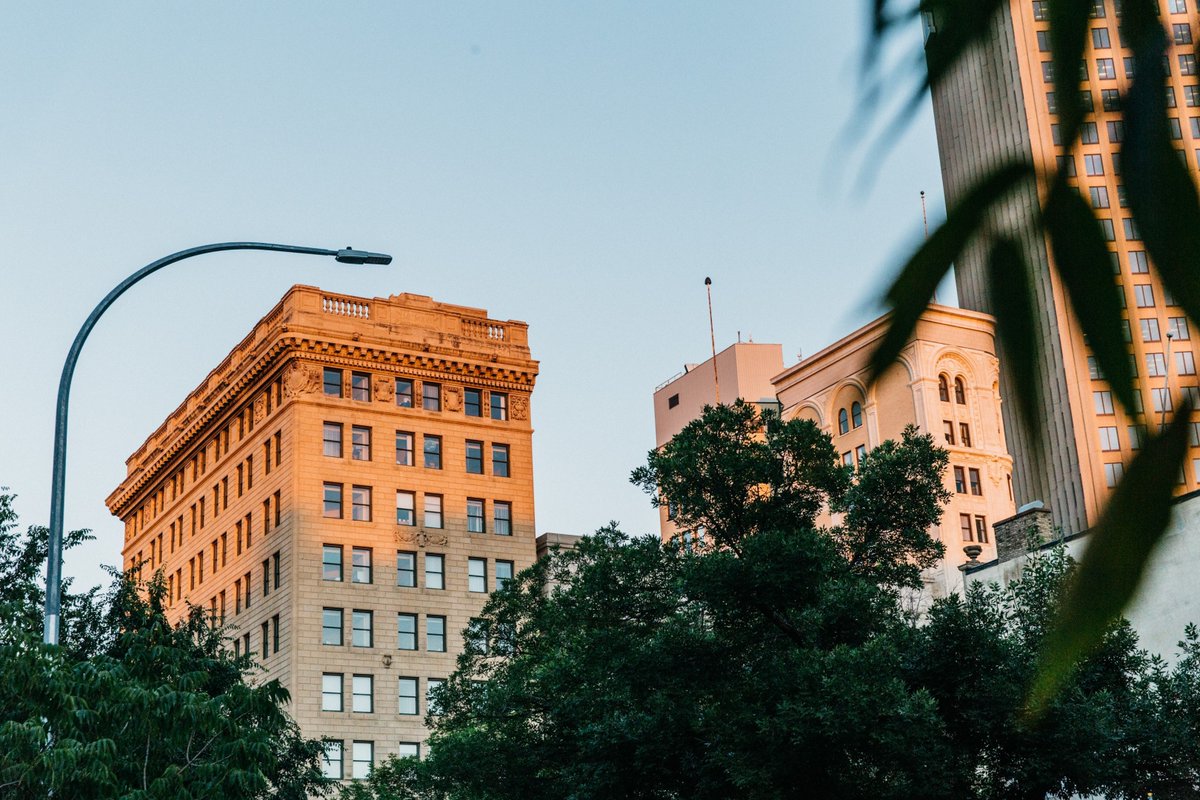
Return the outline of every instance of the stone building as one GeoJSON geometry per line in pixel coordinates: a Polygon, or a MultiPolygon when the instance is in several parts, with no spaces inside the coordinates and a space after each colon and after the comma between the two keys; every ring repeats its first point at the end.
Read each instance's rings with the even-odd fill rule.
{"type": "Polygon", "coordinates": [[[234,652],[255,654],[265,679],[277,679],[292,693],[291,711],[306,736],[332,739],[325,769],[334,778],[360,777],[388,754],[419,753],[430,691],[452,671],[465,629],[492,590],[535,559],[530,399],[539,367],[530,357],[525,323],[490,319],[485,312],[410,294],[368,300],[296,285],[129,458],[127,477],[108,499],[108,507],[125,522],[124,565],[164,576],[173,619],[197,604],[226,626],[234,652]]]}
{"type": "MultiPolygon", "coordinates": [[[[963,581],[958,566],[968,560],[968,551],[989,560],[996,556],[990,524],[1013,514],[1012,459],[1008,452],[1002,423],[993,319],[981,313],[937,305],[927,309],[896,365],[873,386],[868,385],[868,358],[886,331],[888,317],[879,318],[784,370],[779,345],[735,345],[717,355],[723,401],[741,397],[780,410],[785,419],[810,419],[831,436],[844,463],[855,467],[870,450],[887,439],[899,440],[906,425],[913,424],[951,452],[945,487],[954,493],[935,535],[946,545],[946,559],[925,574],[929,596],[937,597],[959,589],[963,581]]],[[[706,361],[654,392],[657,446],[661,446],[714,399],[712,364],[706,361]]],[[[664,507],[659,510],[663,538],[677,535],[664,507]]]]}

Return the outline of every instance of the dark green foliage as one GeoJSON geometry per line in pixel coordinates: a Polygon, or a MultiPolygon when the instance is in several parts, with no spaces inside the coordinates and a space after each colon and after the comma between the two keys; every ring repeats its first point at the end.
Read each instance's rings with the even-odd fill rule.
{"type": "Polygon", "coordinates": [[[1091,653],[1033,727],[1024,716],[1024,697],[1072,566],[1062,550],[1031,559],[1023,577],[1005,588],[974,588],[967,597],[936,602],[925,625],[913,626],[896,585],[910,581],[902,565],[924,563],[932,551],[915,531],[936,521],[946,455],[913,431],[872,451],[856,475],[829,472],[828,438],[801,422],[768,421],[755,435],[753,407],[710,408],[634,477],[661,500],[651,478],[696,490],[679,504],[690,520],[716,526],[734,545],[686,548],[622,534],[613,525],[524,571],[484,607],[480,629],[491,631],[491,649],[469,649],[441,693],[425,760],[390,760],[367,781],[345,789],[344,800],[540,800],[610,798],[979,798],[1037,798],[1094,792],[1131,800],[1150,788],[1172,797],[1200,790],[1200,644],[1191,630],[1179,668],[1171,669],[1140,651],[1125,622],[1110,622],[1091,653]],[[773,485],[734,481],[727,471],[735,463],[756,481],[773,473],[802,498],[830,490],[845,511],[844,524],[819,528],[805,501],[791,521],[771,509],[773,485]],[[771,472],[780,452],[803,456],[825,490],[813,489],[804,472],[771,472]],[[703,503],[738,513],[740,525],[720,525],[703,503]]]}
{"type": "MultiPolygon", "coordinates": [[[[253,668],[249,657],[235,659],[198,608],[177,628],[167,622],[162,605],[166,590],[160,578],[141,586],[128,575],[119,576],[112,590],[102,598],[95,589],[81,596],[64,592],[64,646],[55,650],[41,644],[41,593],[36,580],[46,555],[46,529],[34,527],[18,535],[9,494],[0,495],[0,642],[0,798],[66,797],[71,798],[307,798],[324,787],[319,770],[320,742],[303,739],[283,709],[289,695],[277,681],[252,684],[243,679],[253,668]]],[[[86,531],[68,535],[68,546],[86,539],[86,531]]]]}
{"type": "MultiPolygon", "coordinates": [[[[1121,155],[1129,208],[1157,274],[1195,325],[1200,319],[1200,193],[1170,138],[1164,92],[1167,38],[1156,0],[1124,0],[1120,37],[1134,52],[1135,77],[1120,106],[1126,133],[1121,155]]],[[[872,357],[872,372],[878,376],[894,361],[932,297],[932,290],[966,243],[979,236],[991,248],[990,275],[999,335],[1011,364],[1020,408],[1029,419],[1039,392],[1033,360],[1042,353],[1018,333],[1028,320],[1027,289],[1015,285],[1012,294],[998,290],[998,272],[1024,281],[1027,270],[1018,268],[1019,253],[1000,242],[987,240],[998,235],[981,212],[1003,201],[1012,165],[1004,164],[984,175],[904,267],[885,298],[893,314],[889,331],[872,357]]],[[[1042,214],[1026,231],[1008,231],[1004,235],[1048,236],[1054,257],[1051,265],[1067,292],[1071,313],[1079,323],[1112,390],[1127,410],[1134,408],[1135,377],[1129,365],[1118,297],[1111,281],[1110,256],[1093,211],[1067,180],[1065,170],[1039,177],[1048,187],[1042,214]]],[[[1002,3],[946,0],[870,0],[872,24],[868,52],[879,50],[887,39],[907,25],[918,11],[930,14],[938,21],[925,46],[920,96],[946,78],[970,47],[997,29],[993,25],[1002,3]]],[[[1080,98],[1079,62],[1087,47],[1090,0],[1050,0],[1050,33],[1061,139],[1073,153],[1085,114],[1080,98]]],[[[1138,581],[1141,563],[1118,561],[1121,553],[1141,546],[1130,537],[1156,542],[1164,531],[1126,525],[1126,519],[1106,509],[1098,525],[1109,532],[1085,558],[1118,565],[1122,584],[1138,581]]],[[[1041,662],[1056,669],[1096,643],[1094,637],[1104,626],[1110,605],[1081,594],[1066,605],[1082,614],[1080,636],[1051,638],[1041,662]]],[[[863,98],[874,100],[886,93],[874,69],[878,59],[867,57],[863,98]]],[[[1166,524],[1169,493],[1155,492],[1155,499],[1142,501],[1148,517],[1166,524]]],[[[1039,685],[1043,690],[1056,684],[1056,676],[1047,671],[1039,685]]],[[[1127,475],[1149,457],[1145,449],[1136,455],[1127,475]]],[[[1145,465],[1138,472],[1158,472],[1158,465],[1145,465]]],[[[1172,472],[1182,468],[1183,450],[1172,472]]],[[[1190,409],[1175,414],[1190,417],[1190,409]]],[[[1122,603],[1133,595],[1122,593],[1122,603]]]]}

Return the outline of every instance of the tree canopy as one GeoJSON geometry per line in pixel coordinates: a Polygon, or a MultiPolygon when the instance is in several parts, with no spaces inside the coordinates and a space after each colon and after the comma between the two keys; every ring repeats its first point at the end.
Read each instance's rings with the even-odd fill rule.
{"type": "MultiPolygon", "coordinates": [[[[289,694],[277,681],[257,681],[250,656],[233,657],[220,632],[198,608],[177,627],[168,622],[163,605],[166,590],[160,578],[140,585],[131,574],[117,575],[110,592],[63,593],[63,647],[50,648],[41,644],[43,591],[36,580],[46,558],[48,530],[35,526],[20,534],[10,494],[0,489],[0,675],[0,797],[139,798],[306,798],[322,791],[326,783],[320,773],[321,742],[304,739],[284,710],[289,694]]],[[[65,538],[68,548],[89,538],[87,531],[74,531],[65,538]]]]}
{"type": "Polygon", "coordinates": [[[468,638],[472,642],[440,692],[424,759],[391,759],[346,797],[505,800],[548,798],[1028,798],[1096,791],[1120,798],[1197,790],[1196,726],[1200,684],[1194,631],[1175,669],[1140,651],[1129,625],[1117,623],[1035,726],[1023,716],[1023,698],[1071,564],[1061,552],[1034,558],[1024,578],[1005,588],[975,588],[965,597],[937,601],[924,624],[915,625],[901,598],[941,549],[925,530],[940,514],[945,453],[914,431],[874,450],[855,471],[840,465],[828,438],[808,422],[759,419],[752,406],[712,407],[632,476],[659,503],[671,501],[677,524],[706,528],[705,547],[625,535],[614,524],[539,562],[492,596],[468,638]],[[1178,731],[1178,743],[1164,743],[1157,730],[1178,731]]]}

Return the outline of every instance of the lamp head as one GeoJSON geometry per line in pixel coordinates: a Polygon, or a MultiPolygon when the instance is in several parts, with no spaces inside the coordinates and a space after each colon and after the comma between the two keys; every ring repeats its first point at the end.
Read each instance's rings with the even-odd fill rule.
{"type": "Polygon", "coordinates": [[[366,251],[356,250],[349,246],[340,250],[336,253],[335,260],[340,263],[355,264],[363,265],[361,264],[389,265],[393,260],[391,255],[366,251]]]}

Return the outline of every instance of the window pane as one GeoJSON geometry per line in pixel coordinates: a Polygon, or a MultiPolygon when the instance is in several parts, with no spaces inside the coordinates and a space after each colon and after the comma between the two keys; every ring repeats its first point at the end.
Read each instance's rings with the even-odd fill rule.
{"type": "Polygon", "coordinates": [[[431,652],[446,652],[446,622],[445,617],[429,615],[426,619],[427,650],[431,652]]]}
{"type": "Polygon", "coordinates": [[[396,431],[395,438],[396,464],[404,466],[411,466],[414,464],[413,455],[413,442],[414,438],[412,433],[396,431]]]}
{"type": "Polygon", "coordinates": [[[417,679],[409,677],[400,677],[398,683],[398,691],[399,713],[405,715],[414,715],[418,714],[417,687],[417,679]]]}
{"type": "Polygon", "coordinates": [[[342,686],[343,678],[342,674],[333,674],[327,673],[322,675],[322,711],[343,711],[343,701],[342,686]]]}
{"type": "Polygon", "coordinates": [[[358,521],[371,521],[371,487],[363,486],[352,486],[352,519],[358,521]]]}
{"type": "Polygon", "coordinates": [[[342,426],[339,424],[326,422],[323,426],[323,454],[326,456],[340,458],[342,455],[342,426]]]}
{"type": "Polygon", "coordinates": [[[413,407],[413,381],[406,379],[396,379],[396,384],[395,393],[397,406],[407,408],[413,407]]]}
{"type": "Polygon", "coordinates": [[[484,533],[484,501],[481,499],[473,499],[469,498],[467,501],[467,530],[471,533],[484,533]]]}
{"type": "Polygon", "coordinates": [[[499,590],[504,588],[508,581],[513,578],[514,570],[514,564],[510,561],[503,561],[497,560],[495,566],[496,589],[499,590]]]}
{"type": "Polygon", "coordinates": [[[426,494],[424,497],[424,526],[428,528],[443,528],[443,516],[442,497],[439,495],[426,494]]]}
{"type": "Polygon", "coordinates": [[[368,401],[371,399],[370,392],[370,375],[367,373],[354,372],[351,376],[351,399],[361,401],[368,401]]]}
{"type": "Polygon", "coordinates": [[[482,391],[477,389],[466,388],[464,394],[464,411],[467,416],[478,417],[482,417],[482,391]]]}
{"type": "Polygon", "coordinates": [[[415,574],[416,570],[416,554],[412,552],[397,552],[397,585],[405,587],[414,587],[416,584],[415,574]]]}
{"type": "Polygon", "coordinates": [[[426,554],[425,559],[425,568],[426,588],[431,589],[444,589],[444,560],[442,555],[436,554],[426,554]]]}
{"type": "Polygon", "coordinates": [[[487,564],[486,559],[473,558],[469,558],[468,563],[468,589],[472,592],[482,593],[487,591],[487,564]]]}
{"type": "Polygon", "coordinates": [[[416,614],[402,613],[398,615],[398,649],[407,650],[416,650],[416,614]]]}
{"type": "Polygon", "coordinates": [[[371,647],[373,638],[372,612],[364,610],[353,610],[352,615],[352,647],[371,647]]]}
{"type": "Polygon", "coordinates": [[[495,420],[508,420],[508,395],[503,393],[491,392],[490,397],[491,418],[495,420]]]}
{"type": "Polygon", "coordinates": [[[359,713],[373,713],[373,677],[369,675],[354,675],[352,679],[352,711],[359,713]]]}
{"type": "Polygon", "coordinates": [[[326,368],[323,371],[323,391],[326,396],[335,397],[343,397],[342,374],[342,370],[326,368]]]}
{"type": "Polygon", "coordinates": [[[342,550],[341,546],[325,545],[322,552],[322,579],[328,581],[342,581],[342,550]]]}
{"type": "Polygon", "coordinates": [[[351,456],[353,460],[360,460],[367,461],[371,460],[371,430],[369,427],[357,426],[352,426],[352,447],[351,456]]]}
{"type": "Polygon", "coordinates": [[[368,548],[354,548],[352,551],[352,582],[368,584],[372,582],[371,550],[368,548]]]}
{"type": "Polygon", "coordinates": [[[325,608],[323,611],[323,621],[322,644],[327,645],[339,646],[343,644],[342,633],[342,609],[325,608]]]}
{"type": "Polygon", "coordinates": [[[494,477],[509,477],[509,450],[508,445],[502,444],[493,444],[493,468],[492,472],[494,477]]]}
{"type": "Polygon", "coordinates": [[[483,445],[482,441],[466,440],[466,472],[470,474],[483,474],[483,445]]]}
{"type": "Polygon", "coordinates": [[[511,503],[496,501],[494,504],[494,532],[498,535],[511,535],[512,531],[511,526],[511,503]]]}
{"type": "Polygon", "coordinates": [[[396,524],[410,526],[415,525],[415,497],[414,493],[405,491],[397,491],[396,500],[396,524]]]}
{"type": "Polygon", "coordinates": [[[441,385],[437,383],[422,382],[422,409],[429,411],[441,411],[441,385]]]}
{"type": "Polygon", "coordinates": [[[423,439],[424,467],[432,469],[441,469],[442,465],[442,441],[440,436],[425,435],[423,439]]]}
{"type": "Polygon", "coordinates": [[[342,518],[342,484],[336,484],[324,483],[323,502],[323,516],[327,518],[342,518]]]}

